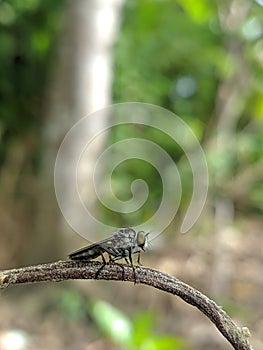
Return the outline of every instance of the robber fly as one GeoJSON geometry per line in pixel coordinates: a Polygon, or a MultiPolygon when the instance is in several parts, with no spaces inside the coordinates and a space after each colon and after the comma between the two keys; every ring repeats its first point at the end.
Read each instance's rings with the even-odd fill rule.
{"type": "Polygon", "coordinates": [[[110,237],[108,238],[80,249],[68,255],[71,260],[91,260],[101,256],[105,265],[106,261],[102,253],[108,253],[110,263],[123,258],[127,261],[126,262],[131,264],[133,268],[132,254],[138,253],[138,264],[140,264],[140,255],[141,251],[144,251],[148,244],[148,240],[147,237],[149,233],[145,233],[144,231],[140,231],[136,232],[133,228],[120,228],[110,237]]]}

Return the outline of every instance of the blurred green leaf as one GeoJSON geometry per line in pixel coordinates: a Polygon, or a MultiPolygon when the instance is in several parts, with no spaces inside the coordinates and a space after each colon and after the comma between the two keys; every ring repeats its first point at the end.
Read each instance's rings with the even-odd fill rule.
{"type": "Polygon", "coordinates": [[[180,350],[184,348],[185,342],[179,338],[171,336],[163,336],[157,335],[153,328],[155,321],[155,315],[149,312],[144,312],[134,317],[133,322],[129,319],[121,312],[108,303],[101,301],[95,301],[91,309],[91,314],[99,329],[102,333],[106,335],[115,343],[121,345],[125,349],[134,350],[138,349],[149,350],[180,350]]]}
{"type": "Polygon", "coordinates": [[[155,321],[155,317],[153,313],[149,312],[145,312],[139,314],[135,316],[133,320],[134,332],[134,340],[135,344],[139,345],[144,340],[148,338],[151,334],[155,321]]]}
{"type": "Polygon", "coordinates": [[[82,306],[84,306],[86,302],[85,301],[82,297],[77,291],[69,289],[64,289],[60,295],[59,301],[59,305],[63,313],[72,320],[80,320],[84,319],[87,313],[87,310],[82,306]]]}
{"type": "Polygon", "coordinates": [[[250,197],[251,204],[254,208],[258,208],[262,213],[263,209],[263,186],[262,182],[257,182],[259,183],[254,184],[254,186],[249,195],[250,197]]]}
{"type": "Polygon", "coordinates": [[[180,339],[176,339],[175,337],[168,337],[163,336],[165,337],[152,337],[144,339],[142,343],[141,344],[140,349],[147,350],[180,350],[185,349],[186,342],[180,339]]]}
{"type": "Polygon", "coordinates": [[[101,301],[95,301],[91,308],[91,314],[97,325],[101,331],[112,339],[115,343],[119,344],[126,345],[132,342],[133,330],[132,324],[130,320],[121,312],[108,303],[101,301]]]}
{"type": "Polygon", "coordinates": [[[214,8],[215,4],[212,2],[208,0],[199,0],[201,1],[190,0],[182,1],[184,0],[179,0],[179,2],[183,8],[184,8],[194,21],[200,23],[204,22],[211,21],[211,19],[214,15],[215,13],[214,8]]]}

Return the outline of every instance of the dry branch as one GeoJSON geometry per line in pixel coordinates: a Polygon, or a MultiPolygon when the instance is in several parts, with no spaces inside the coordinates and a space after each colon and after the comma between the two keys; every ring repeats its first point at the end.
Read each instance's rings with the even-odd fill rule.
{"type": "MultiPolygon", "coordinates": [[[[59,261],[53,263],[43,264],[3,271],[0,272],[0,288],[3,289],[14,284],[42,282],[43,281],[51,281],[58,282],[71,279],[94,279],[124,281],[134,282],[134,272],[131,266],[124,264],[108,264],[104,266],[100,262],[94,261],[87,262],[63,261],[59,261]]],[[[178,296],[186,302],[196,307],[212,321],[221,333],[232,345],[235,350],[253,350],[252,346],[248,343],[249,331],[246,327],[240,328],[234,322],[216,303],[197,290],[193,288],[174,277],[156,270],[140,266],[136,266],[136,283],[142,283],[178,296]]]]}

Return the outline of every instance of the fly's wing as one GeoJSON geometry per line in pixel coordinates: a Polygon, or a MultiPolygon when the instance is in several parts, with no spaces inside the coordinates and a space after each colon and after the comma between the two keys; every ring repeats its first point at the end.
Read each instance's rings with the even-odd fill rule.
{"type": "Polygon", "coordinates": [[[101,255],[101,254],[104,250],[102,246],[102,243],[108,240],[105,240],[98,242],[82,248],[69,254],[69,258],[73,260],[90,260],[95,259],[101,255]]]}

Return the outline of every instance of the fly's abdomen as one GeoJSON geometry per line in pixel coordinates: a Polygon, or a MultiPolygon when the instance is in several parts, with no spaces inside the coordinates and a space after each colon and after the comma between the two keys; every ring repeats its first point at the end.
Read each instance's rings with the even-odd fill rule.
{"type": "Polygon", "coordinates": [[[74,252],[69,255],[69,258],[73,260],[90,260],[95,259],[100,256],[102,252],[100,246],[98,245],[94,245],[92,246],[86,247],[81,249],[74,252]]]}

